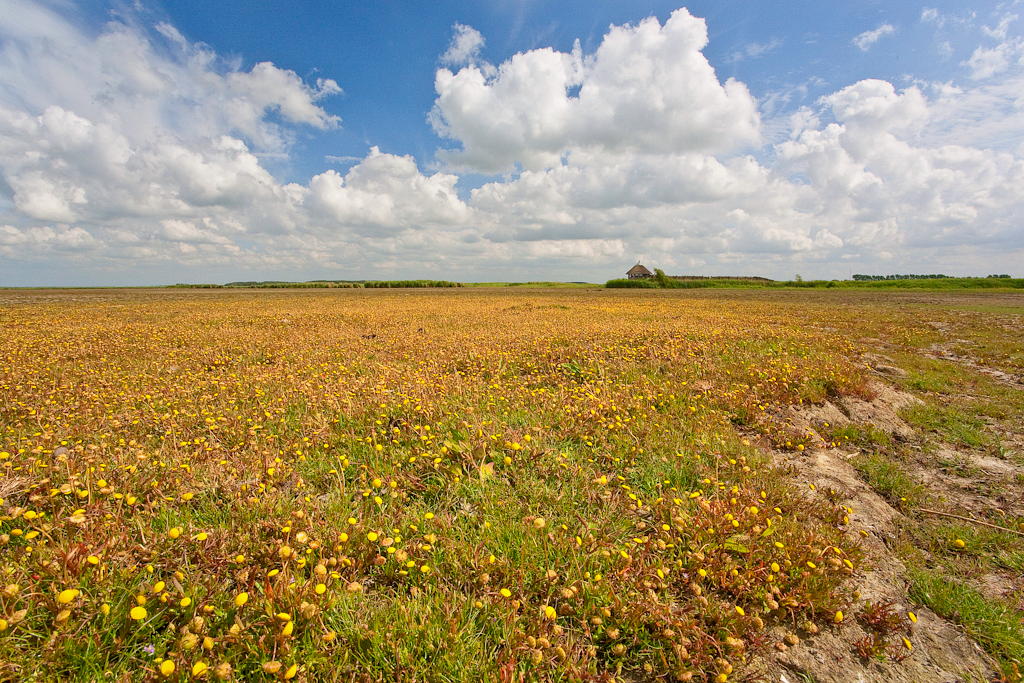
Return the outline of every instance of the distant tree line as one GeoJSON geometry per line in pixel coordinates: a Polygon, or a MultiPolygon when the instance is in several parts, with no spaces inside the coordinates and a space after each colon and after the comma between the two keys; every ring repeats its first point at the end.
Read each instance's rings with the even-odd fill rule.
{"type": "Polygon", "coordinates": [[[901,274],[879,275],[856,274],[852,275],[852,280],[863,281],[905,280],[932,279],[943,279],[952,277],[944,274],[901,274]]]}
{"type": "Polygon", "coordinates": [[[1009,279],[1012,277],[1008,274],[992,274],[985,276],[988,278],[1005,279],[1009,279]]]}
{"type": "MultiPolygon", "coordinates": [[[[372,281],[317,280],[304,282],[267,281],[244,281],[227,283],[222,287],[231,288],[440,288],[463,287],[463,283],[441,280],[406,280],[372,281]]],[[[200,287],[219,287],[219,285],[200,285],[200,287]]],[[[175,285],[179,286],[192,286],[190,285],[175,285]]]]}

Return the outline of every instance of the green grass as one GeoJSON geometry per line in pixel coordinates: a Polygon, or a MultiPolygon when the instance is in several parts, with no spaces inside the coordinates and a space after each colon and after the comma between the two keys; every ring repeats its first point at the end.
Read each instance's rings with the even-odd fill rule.
{"type": "Polygon", "coordinates": [[[266,288],[279,289],[361,288],[443,288],[462,287],[462,283],[443,280],[387,280],[383,281],[369,280],[350,281],[346,280],[315,280],[300,282],[278,281],[245,281],[233,282],[222,285],[173,285],[173,287],[190,288],[208,288],[213,287],[262,289],[266,288]]]}
{"type": "Polygon", "coordinates": [[[941,406],[925,404],[907,408],[901,411],[901,416],[910,424],[918,428],[936,433],[944,440],[952,444],[974,448],[987,447],[991,442],[991,438],[984,432],[984,422],[956,406],[941,406]]]}
{"type": "Polygon", "coordinates": [[[933,393],[948,394],[964,388],[974,383],[974,373],[966,372],[963,367],[948,361],[941,361],[914,355],[912,361],[905,363],[901,357],[900,366],[908,370],[907,376],[901,380],[901,384],[910,391],[933,393]]]}
{"type": "Polygon", "coordinates": [[[705,280],[683,281],[676,280],[670,285],[659,285],[653,278],[641,280],[617,279],[609,280],[604,286],[608,288],[787,288],[814,289],[823,288],[885,290],[907,289],[916,290],[1012,289],[1024,289],[1024,278],[993,279],[989,278],[966,277],[961,278],[919,279],[868,281],[840,280],[768,281],[753,279],[722,279],[710,278],[705,280]]]}
{"type": "Polygon", "coordinates": [[[956,278],[892,280],[874,281],[854,281],[850,280],[832,281],[812,281],[800,283],[786,282],[783,286],[801,286],[824,287],[833,286],[846,289],[905,289],[930,290],[985,289],[1019,289],[1024,288],[1024,278],[1004,278],[998,279],[978,277],[963,277],[956,278]]]}
{"type": "Polygon", "coordinates": [[[594,288],[600,286],[593,283],[581,282],[534,281],[526,282],[471,282],[463,283],[463,286],[473,288],[496,287],[517,287],[540,288],[594,288]]]}
{"type": "Polygon", "coordinates": [[[930,608],[941,616],[956,621],[993,656],[997,659],[1006,675],[1012,675],[1015,667],[1024,667],[1024,627],[1021,622],[1020,614],[1001,601],[988,598],[973,588],[948,578],[936,571],[919,568],[910,568],[910,598],[930,608]]]}
{"type": "MultiPolygon", "coordinates": [[[[978,525],[959,523],[937,523],[930,521],[936,518],[929,518],[929,523],[915,526],[912,533],[916,546],[926,551],[933,557],[948,561],[947,569],[959,574],[973,567],[988,570],[999,568],[1016,570],[1024,557],[1024,539],[1004,531],[978,525]],[[953,544],[958,539],[964,542],[963,549],[953,544]]],[[[996,519],[999,524],[1008,524],[1005,520],[996,519]]]]}
{"type": "Polygon", "coordinates": [[[658,280],[653,278],[647,279],[627,279],[623,278],[610,280],[605,284],[605,288],[683,289],[726,288],[754,288],[772,286],[770,282],[762,280],[752,279],[713,278],[693,280],[678,280],[671,277],[659,284],[658,280]]]}
{"type": "Polygon", "coordinates": [[[901,508],[915,505],[923,500],[927,492],[924,486],[916,481],[896,462],[882,454],[873,453],[855,457],[851,462],[854,466],[874,489],[894,505],[901,508]]]}
{"type": "Polygon", "coordinates": [[[881,448],[888,448],[892,446],[892,437],[886,432],[871,425],[856,424],[853,423],[834,427],[828,432],[831,440],[844,444],[847,443],[855,446],[867,452],[874,452],[881,448]]]}

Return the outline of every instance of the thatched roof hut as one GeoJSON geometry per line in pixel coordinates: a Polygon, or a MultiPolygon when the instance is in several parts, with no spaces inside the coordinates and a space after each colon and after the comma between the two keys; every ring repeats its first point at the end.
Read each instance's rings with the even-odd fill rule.
{"type": "Polygon", "coordinates": [[[654,273],[639,263],[638,263],[627,271],[627,277],[630,279],[640,279],[653,277],[654,273]]]}

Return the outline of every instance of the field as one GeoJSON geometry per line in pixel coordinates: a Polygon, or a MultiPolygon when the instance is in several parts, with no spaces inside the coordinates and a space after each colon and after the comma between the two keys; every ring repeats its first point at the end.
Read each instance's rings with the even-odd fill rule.
{"type": "Polygon", "coordinates": [[[517,680],[878,681],[1019,680],[1024,657],[1024,349],[1024,293],[842,290],[621,290],[516,288],[382,289],[0,291],[0,680],[303,680],[438,681],[517,680]]]}

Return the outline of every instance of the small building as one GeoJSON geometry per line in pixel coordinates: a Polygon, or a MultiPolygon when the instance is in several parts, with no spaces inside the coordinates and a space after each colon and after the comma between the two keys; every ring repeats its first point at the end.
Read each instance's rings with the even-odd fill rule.
{"type": "Polygon", "coordinates": [[[642,279],[654,277],[654,273],[639,263],[638,263],[627,271],[627,275],[628,279],[642,279]]]}

